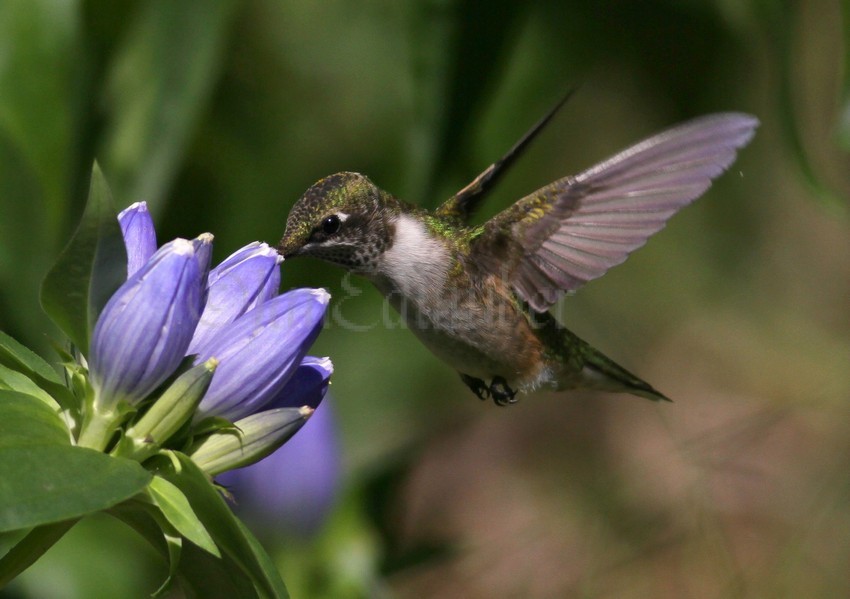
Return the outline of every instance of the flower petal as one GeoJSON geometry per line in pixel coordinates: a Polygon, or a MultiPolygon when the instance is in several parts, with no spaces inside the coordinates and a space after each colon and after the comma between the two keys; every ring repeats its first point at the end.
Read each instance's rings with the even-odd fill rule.
{"type": "Polygon", "coordinates": [[[219,360],[219,365],[210,387],[200,405],[197,419],[207,416],[219,416],[232,421],[253,413],[275,398],[294,372],[321,329],[324,315],[330,296],[326,291],[319,289],[298,289],[276,297],[247,312],[214,335],[205,347],[200,348],[195,363],[199,363],[213,357],[219,360]]]}
{"type": "Polygon", "coordinates": [[[188,352],[195,353],[215,335],[221,327],[233,321],[246,312],[277,295],[280,282],[280,272],[279,265],[282,259],[277,252],[265,243],[254,242],[237,251],[212,270],[209,275],[208,286],[208,300],[188,352]]]}
{"type": "Polygon", "coordinates": [[[316,409],[326,394],[333,371],[333,365],[329,357],[320,358],[312,356],[306,356],[282,389],[267,405],[266,408],[300,407],[306,405],[312,408],[316,409]]]}
{"type": "Polygon", "coordinates": [[[157,249],[156,234],[152,218],[147,208],[146,202],[138,202],[129,206],[117,216],[121,227],[128,258],[128,279],[147,262],[157,249]]]}
{"type": "Polygon", "coordinates": [[[182,239],[176,239],[159,249],[144,266],[122,285],[109,301],[99,317],[94,330],[89,362],[92,382],[97,394],[98,402],[128,401],[132,403],[145,397],[170,376],[183,359],[203,307],[203,278],[192,242],[182,239]]]}

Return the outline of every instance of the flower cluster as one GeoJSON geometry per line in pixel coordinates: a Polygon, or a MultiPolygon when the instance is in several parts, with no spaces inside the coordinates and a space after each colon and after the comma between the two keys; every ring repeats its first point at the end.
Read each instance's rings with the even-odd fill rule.
{"type": "Polygon", "coordinates": [[[206,233],[193,240],[175,239],[158,249],[152,220],[144,203],[136,203],[118,215],[128,255],[128,278],[104,307],[94,327],[88,361],[93,396],[80,433],[79,444],[102,450],[108,447],[118,425],[132,419],[112,453],[141,460],[180,439],[195,463],[212,475],[259,461],[295,434],[322,399],[332,371],[330,360],[305,355],[321,329],[329,295],[322,289],[298,289],[278,296],[280,255],[266,244],[256,242],[242,248],[211,270],[212,236],[206,233]]]}

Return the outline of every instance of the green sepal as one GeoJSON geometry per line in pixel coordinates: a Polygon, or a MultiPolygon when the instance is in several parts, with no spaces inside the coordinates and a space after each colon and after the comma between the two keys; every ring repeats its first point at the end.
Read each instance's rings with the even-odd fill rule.
{"type": "Polygon", "coordinates": [[[96,162],[93,166],[87,204],[77,230],[43,281],[41,289],[41,303],[44,310],[84,354],[88,353],[90,335],[98,316],[108,300],[127,278],[127,256],[122,234],[108,186],[99,167],[96,162]]]}
{"type": "Polygon", "coordinates": [[[191,418],[209,386],[218,362],[213,358],[186,371],[170,384],[162,394],[137,421],[127,431],[112,454],[143,461],[155,453],[191,418]]]}
{"type": "Polygon", "coordinates": [[[236,517],[216,490],[210,478],[186,455],[175,451],[168,451],[169,456],[161,455],[153,457],[150,462],[158,474],[178,487],[187,498],[201,521],[222,553],[225,561],[231,560],[253,584],[260,597],[288,597],[284,584],[272,561],[255,538],[236,517]]]}
{"type": "Polygon", "coordinates": [[[222,417],[215,416],[205,418],[193,425],[192,432],[195,438],[199,438],[209,434],[220,432],[227,432],[240,433],[239,429],[230,421],[222,417]]]}

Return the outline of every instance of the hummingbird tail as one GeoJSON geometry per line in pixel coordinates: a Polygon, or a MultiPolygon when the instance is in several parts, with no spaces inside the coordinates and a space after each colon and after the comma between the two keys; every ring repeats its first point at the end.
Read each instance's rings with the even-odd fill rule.
{"type": "Polygon", "coordinates": [[[554,357],[556,376],[559,388],[563,389],[580,388],[601,390],[609,392],[626,393],[656,401],[672,401],[643,380],[631,373],[585,341],[561,325],[549,313],[541,313],[536,315],[539,325],[539,334],[554,357]]]}
{"type": "Polygon", "coordinates": [[[584,363],[581,375],[582,381],[581,386],[612,392],[623,392],[655,401],[673,401],[655,389],[648,383],[628,371],[600,352],[587,344],[585,348],[584,363]]]}

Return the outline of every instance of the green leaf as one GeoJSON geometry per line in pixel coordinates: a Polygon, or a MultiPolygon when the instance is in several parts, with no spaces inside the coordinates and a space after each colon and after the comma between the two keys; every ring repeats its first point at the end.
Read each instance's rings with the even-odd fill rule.
{"type": "Polygon", "coordinates": [[[846,210],[845,199],[821,177],[806,147],[802,133],[805,129],[795,102],[799,84],[794,75],[794,66],[798,59],[795,49],[795,36],[799,30],[795,11],[788,1],[781,0],[773,2],[762,2],[755,5],[759,10],[760,21],[765,28],[773,45],[778,63],[778,88],[774,94],[777,102],[780,130],[784,142],[790,151],[803,178],[813,192],[828,206],[842,211],[846,210]]]}
{"type": "Polygon", "coordinates": [[[46,324],[38,310],[30,309],[41,279],[55,255],[55,241],[64,226],[69,200],[69,191],[75,187],[70,164],[80,150],[76,143],[81,134],[76,109],[83,97],[78,94],[80,81],[85,79],[85,63],[80,54],[80,3],[49,0],[0,2],[0,129],[0,278],[0,302],[3,306],[0,325],[19,334],[25,332],[33,342],[46,324]]]}
{"type": "Polygon", "coordinates": [[[10,336],[0,331],[0,363],[21,372],[37,382],[45,382],[61,386],[62,382],[58,374],[45,360],[10,336]]]}
{"type": "Polygon", "coordinates": [[[13,338],[0,331],[0,364],[23,374],[44,390],[64,408],[68,408],[76,403],[72,395],[58,374],[49,363],[13,338]]]}
{"type": "MultiPolygon", "coordinates": [[[[111,507],[143,490],[151,479],[151,474],[136,462],[112,457],[93,450],[72,446],[63,446],[52,440],[54,444],[9,446],[0,446],[0,532],[19,529],[76,518],[111,507]]],[[[44,405],[33,399],[34,405],[44,405]]]]}
{"type": "MultiPolygon", "coordinates": [[[[67,427],[56,411],[43,401],[31,395],[17,391],[0,390],[0,448],[19,448],[31,445],[50,445],[71,446],[70,435],[67,427]]],[[[0,480],[0,486],[4,482],[0,480]]]]}
{"type": "Polygon", "coordinates": [[[178,534],[173,534],[163,531],[164,538],[168,549],[169,557],[169,571],[166,579],[152,595],[153,598],[164,596],[169,589],[179,570],[180,559],[183,551],[183,537],[178,534]]]}
{"type": "Polygon", "coordinates": [[[171,452],[172,460],[162,457],[157,458],[156,464],[159,468],[157,474],[170,481],[182,491],[189,501],[195,512],[225,556],[233,560],[239,567],[253,582],[262,597],[288,597],[284,584],[271,559],[256,540],[232,512],[207,476],[189,457],[179,452],[171,452]]]}
{"type": "Polygon", "coordinates": [[[54,321],[85,354],[88,349],[90,333],[99,314],[108,299],[126,279],[127,256],[119,223],[112,202],[111,194],[99,166],[95,163],[92,172],[87,204],[78,229],[47,275],[42,285],[41,302],[44,309],[54,321]]]}
{"type": "Polygon", "coordinates": [[[0,589],[4,588],[9,582],[34,563],[68,531],[78,521],[75,519],[39,526],[30,531],[0,559],[0,589]]]}
{"type": "Polygon", "coordinates": [[[220,553],[209,533],[196,515],[185,495],[174,485],[168,481],[158,476],[154,476],[148,488],[149,495],[154,503],[160,510],[170,524],[183,536],[201,548],[220,558],[220,553]]]}
{"type": "Polygon", "coordinates": [[[36,398],[43,402],[47,406],[58,412],[61,408],[54,398],[23,374],[4,366],[0,365],[0,390],[5,389],[7,390],[18,391],[36,398]]]}
{"type": "Polygon", "coordinates": [[[237,5],[233,0],[153,0],[139,5],[135,19],[115,57],[106,85],[106,101],[112,126],[99,153],[108,171],[114,175],[114,184],[118,196],[147,202],[155,207],[165,195],[177,170],[191,134],[218,77],[221,58],[227,43],[228,27],[237,5]]]}
{"type": "MultiPolygon", "coordinates": [[[[240,597],[256,597],[257,593],[251,581],[233,561],[225,555],[218,558],[192,544],[185,544],[182,549],[176,574],[181,586],[193,592],[189,596],[202,597],[209,599],[240,597]]],[[[164,557],[174,566],[173,547],[168,545],[160,524],[149,510],[138,509],[138,502],[126,502],[109,510],[110,514],[125,523],[146,539],[164,557]]],[[[166,580],[163,586],[170,581],[166,580]]]]}
{"type": "Polygon", "coordinates": [[[418,136],[428,147],[429,156],[423,156],[424,170],[413,174],[417,179],[412,191],[431,201],[439,195],[438,183],[460,162],[464,170],[468,167],[458,160],[468,148],[474,126],[493,90],[506,72],[505,63],[511,56],[511,44],[532,5],[520,2],[501,2],[498,10],[492,10],[489,0],[457,0],[449,2],[420,3],[411,29],[412,49],[418,136]]]}

